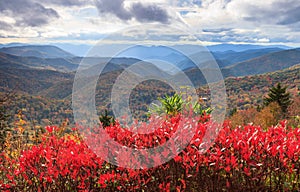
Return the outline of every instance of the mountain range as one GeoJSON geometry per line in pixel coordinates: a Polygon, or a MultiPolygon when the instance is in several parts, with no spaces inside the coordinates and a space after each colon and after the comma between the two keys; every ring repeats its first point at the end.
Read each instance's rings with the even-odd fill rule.
{"type": "MultiPolygon", "coordinates": [[[[174,63],[180,70],[186,74],[198,89],[202,96],[209,97],[209,92],[205,87],[206,81],[202,73],[188,57],[172,49],[185,49],[193,56],[198,56],[204,53],[209,53],[204,55],[209,57],[203,57],[202,70],[208,70],[213,75],[215,69],[210,68],[209,62],[216,62],[219,66],[225,80],[230,108],[243,108],[260,102],[270,86],[280,82],[295,90],[300,90],[300,49],[288,49],[284,46],[272,47],[251,46],[247,46],[229,45],[212,48],[216,51],[210,52],[195,51],[195,46],[173,47],[148,47],[142,46],[132,47],[126,52],[120,53],[117,57],[112,59],[105,57],[84,57],[76,56],[60,48],[53,46],[13,44],[9,46],[2,46],[0,50],[0,93],[7,92],[14,90],[18,95],[14,103],[6,107],[14,114],[19,108],[28,108],[32,114],[28,114],[34,119],[44,120],[49,118],[53,123],[64,118],[72,119],[71,101],[73,82],[78,67],[89,74],[95,76],[101,66],[107,65],[98,80],[95,99],[97,104],[102,102],[102,106],[97,105],[97,110],[102,111],[110,106],[110,94],[113,86],[118,77],[136,64],[143,64],[136,67],[126,75],[134,79],[145,73],[152,75],[163,76],[175,82],[181,75],[177,73],[166,73],[167,68],[158,65],[164,62],[174,63]],[[154,59],[163,61],[152,65],[150,61],[154,59]],[[215,61],[209,59],[214,57],[215,61]]],[[[153,81],[147,81],[134,88],[130,102],[134,103],[134,111],[138,114],[147,109],[147,106],[155,96],[161,97],[168,93],[173,92],[171,88],[163,83],[158,84],[153,81]]]]}
{"type": "MultiPolygon", "coordinates": [[[[180,70],[187,70],[195,67],[195,65],[188,57],[192,55],[200,55],[202,54],[206,56],[211,53],[210,60],[215,59],[220,68],[222,68],[241,62],[259,57],[271,53],[282,51],[289,48],[285,46],[270,46],[248,45],[237,45],[224,44],[209,46],[207,48],[194,45],[176,45],[168,47],[162,46],[141,46],[143,45],[129,46],[123,45],[123,47],[130,47],[117,55],[113,58],[128,58],[121,61],[125,63],[127,59],[132,58],[140,60],[156,60],[163,61],[156,65],[163,70],[170,71],[170,67],[169,67],[163,63],[167,63],[175,64],[180,70]],[[184,50],[183,54],[177,50],[184,50]]],[[[61,71],[75,71],[78,65],[79,65],[83,58],[90,58],[90,63],[100,62],[102,61],[97,61],[106,54],[93,55],[91,54],[86,57],[76,56],[68,52],[82,47],[91,48],[87,45],[58,44],[59,46],[68,48],[67,52],[58,47],[51,45],[32,45],[13,43],[12,44],[0,45],[0,53],[4,53],[17,56],[23,57],[21,63],[25,64],[25,65],[51,69],[61,71]]],[[[104,52],[110,52],[109,49],[116,49],[116,45],[107,46],[101,45],[96,45],[104,52]]],[[[201,59],[199,56],[199,62],[205,62],[206,58],[201,59]]]]}
{"type": "Polygon", "coordinates": [[[236,64],[223,68],[223,75],[226,76],[242,76],[260,74],[271,72],[288,68],[300,63],[300,49],[289,49],[291,50],[287,50],[271,53],[245,61],[236,63],[236,64]]]}
{"type": "MultiPolygon", "coordinates": [[[[20,45],[16,46],[4,47],[0,49],[0,67],[1,71],[0,84],[1,90],[12,89],[19,86],[20,91],[31,94],[39,95],[40,94],[56,98],[63,98],[69,95],[67,94],[54,95],[58,94],[60,90],[64,89],[63,84],[70,86],[79,65],[83,68],[89,69],[91,72],[96,71],[97,67],[107,64],[103,72],[107,73],[115,71],[119,73],[134,64],[141,63],[146,63],[142,61],[154,59],[172,63],[176,62],[175,65],[189,77],[196,86],[204,85],[206,82],[200,70],[195,68],[195,64],[184,55],[176,50],[179,47],[167,47],[159,46],[157,47],[135,46],[119,54],[118,57],[113,59],[97,57],[82,57],[74,56],[68,52],[54,46],[30,45],[20,45]]],[[[287,49],[283,46],[275,47],[248,46],[250,50],[243,50],[247,45],[222,45],[227,49],[223,52],[219,51],[222,47],[220,44],[220,48],[212,47],[217,51],[211,53],[211,58],[215,58],[219,66],[224,77],[235,77],[259,74],[281,70],[291,67],[300,63],[300,49],[287,49]],[[228,50],[231,46],[240,52],[228,50]]],[[[176,79],[176,73],[168,74],[164,72],[165,68],[157,65],[157,63],[151,67],[156,74],[171,75],[166,78],[176,79]]],[[[192,54],[202,54],[194,49],[193,45],[189,46],[183,45],[186,50],[190,49],[192,54]]],[[[147,66],[143,66],[138,71],[152,71],[147,66]]],[[[203,65],[204,69],[214,70],[207,66],[203,65]]]]}
{"type": "Polygon", "coordinates": [[[6,47],[2,47],[0,50],[0,52],[18,56],[26,57],[30,57],[49,58],[70,58],[74,57],[74,55],[55,46],[47,45],[27,45],[25,46],[18,46],[6,47]]]}
{"type": "Polygon", "coordinates": [[[218,45],[213,45],[207,46],[208,49],[213,52],[220,52],[231,51],[240,52],[250,50],[257,50],[269,48],[276,48],[285,49],[290,49],[292,48],[287,46],[281,45],[262,45],[244,44],[216,44],[218,45]]]}

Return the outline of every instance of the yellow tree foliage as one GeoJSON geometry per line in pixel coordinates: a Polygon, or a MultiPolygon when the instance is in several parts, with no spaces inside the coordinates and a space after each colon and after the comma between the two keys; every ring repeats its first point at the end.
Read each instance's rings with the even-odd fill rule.
{"type": "Polygon", "coordinates": [[[269,127],[277,125],[282,116],[282,112],[280,107],[276,102],[272,102],[274,103],[270,103],[268,106],[264,107],[259,113],[258,112],[254,119],[255,125],[259,125],[263,128],[266,129],[269,127]]]}
{"type": "Polygon", "coordinates": [[[248,109],[239,111],[233,114],[230,118],[231,124],[233,128],[240,126],[246,125],[250,123],[254,123],[253,121],[257,114],[258,113],[256,109],[252,108],[250,108],[248,109]]]}

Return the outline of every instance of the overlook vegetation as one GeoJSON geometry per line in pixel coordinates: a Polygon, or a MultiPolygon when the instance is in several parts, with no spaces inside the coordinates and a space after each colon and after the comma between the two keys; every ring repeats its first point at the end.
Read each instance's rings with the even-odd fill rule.
{"type": "MultiPolygon", "coordinates": [[[[0,49],[0,143],[0,191],[85,191],[259,191],[296,191],[300,189],[299,165],[300,146],[300,53],[299,49],[285,50],[277,48],[258,50],[250,50],[222,52],[213,52],[225,78],[227,97],[227,115],[219,133],[210,129],[217,125],[211,119],[210,91],[204,77],[198,69],[190,68],[190,63],[178,55],[160,56],[169,60],[182,59],[177,64],[187,68],[183,71],[194,83],[199,99],[193,102],[185,92],[177,93],[166,83],[156,80],[146,80],[134,87],[129,98],[130,110],[136,119],[151,122],[132,125],[134,129],[147,129],[154,125],[161,125],[151,134],[141,134],[130,131],[115,118],[112,112],[111,93],[115,82],[124,69],[141,60],[121,57],[112,59],[98,79],[95,98],[97,111],[102,127],[96,127],[86,134],[82,132],[81,127],[75,124],[72,109],[72,91],[75,72],[82,58],[76,57],[54,47],[45,47],[41,50],[31,46],[20,48],[0,49]],[[182,149],[173,143],[168,150],[162,151],[154,158],[152,153],[146,154],[135,154],[122,153],[123,147],[113,147],[106,142],[99,141],[101,131],[105,131],[113,140],[129,148],[142,149],[153,148],[166,143],[175,135],[187,138],[191,130],[196,131],[189,144],[178,153],[182,149]],[[96,143],[104,143],[108,144],[95,149],[100,153],[109,156],[109,161],[95,154],[89,147],[96,143]],[[122,160],[139,168],[135,169],[115,166],[122,160]],[[205,134],[217,137],[214,143],[210,144],[205,134]],[[158,166],[152,166],[169,158],[174,158],[158,166]],[[147,169],[139,169],[146,166],[151,166],[147,169]],[[58,58],[59,53],[65,56],[58,58]],[[49,53],[42,53],[48,49],[49,53]]],[[[106,58],[86,58],[95,65],[85,66],[84,70],[94,71],[106,58]]],[[[162,69],[149,65],[145,62],[142,70],[153,69],[154,73],[164,75],[162,69]]],[[[167,78],[175,81],[178,74],[168,74],[167,78]]],[[[134,79],[136,74],[128,73],[134,79]]]]}

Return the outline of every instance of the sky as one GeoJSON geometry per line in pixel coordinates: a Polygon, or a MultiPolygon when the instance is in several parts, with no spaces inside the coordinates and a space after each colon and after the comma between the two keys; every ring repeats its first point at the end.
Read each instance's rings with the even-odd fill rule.
{"type": "Polygon", "coordinates": [[[196,38],[204,44],[234,43],[239,44],[284,44],[290,46],[300,47],[300,0],[294,0],[146,0],[41,0],[0,0],[0,44],[16,42],[29,43],[61,43],[94,44],[104,39],[116,39],[123,43],[138,37],[141,41],[146,36],[139,36],[140,32],[146,30],[148,41],[161,41],[184,42],[188,39],[190,43],[196,38]],[[129,38],[118,38],[121,34],[129,38]],[[181,30],[173,30],[174,27],[181,30]]]}

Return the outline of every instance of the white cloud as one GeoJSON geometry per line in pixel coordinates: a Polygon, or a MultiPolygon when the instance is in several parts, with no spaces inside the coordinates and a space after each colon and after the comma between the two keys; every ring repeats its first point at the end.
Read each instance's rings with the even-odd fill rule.
{"type": "Polygon", "coordinates": [[[188,3],[184,4],[185,6],[178,7],[177,10],[183,12],[182,17],[195,31],[201,34],[200,37],[206,40],[210,39],[214,41],[234,40],[235,37],[237,42],[244,40],[247,42],[255,43],[268,42],[285,42],[292,41],[300,43],[300,39],[294,37],[298,37],[300,26],[300,12],[295,10],[296,8],[300,9],[300,0],[291,0],[287,1],[281,0],[267,0],[269,1],[253,0],[203,0],[200,6],[188,3]],[[232,28],[231,34],[225,30],[223,31],[219,29],[227,29],[232,28]],[[220,32],[216,33],[211,32],[213,29],[220,32]],[[207,28],[211,30],[209,34],[207,28]],[[207,32],[202,33],[203,30],[207,32]]]}
{"type": "MultiPolygon", "coordinates": [[[[175,41],[182,41],[190,38],[189,32],[196,35],[203,41],[208,43],[212,42],[271,43],[300,43],[300,4],[300,0],[268,0],[266,1],[258,0],[159,0],[149,0],[146,5],[153,4],[164,9],[172,19],[170,25],[179,27],[188,32],[171,32],[168,30],[153,33],[149,33],[149,38],[165,40],[171,39],[175,41]]],[[[48,20],[44,18],[45,22],[40,26],[34,26],[31,22],[29,26],[17,26],[16,23],[23,19],[18,16],[18,21],[11,15],[0,11],[0,37],[6,37],[5,43],[10,37],[13,42],[17,39],[29,41],[65,41],[82,41],[91,42],[103,37],[104,35],[125,29],[129,26],[139,25],[141,23],[136,19],[132,18],[128,20],[124,21],[110,15],[100,14],[93,4],[94,0],[69,0],[62,2],[57,0],[53,1],[47,0],[39,3],[47,10],[52,10],[56,12],[59,18],[48,20]]],[[[146,3],[142,0],[119,0],[124,2],[124,10],[135,4],[146,3]]],[[[26,0],[26,2],[37,2],[37,0],[26,0]]],[[[145,21],[148,17],[141,17],[141,21],[145,21]]],[[[136,15],[143,16],[140,12],[136,15]]],[[[154,18],[156,21],[160,18],[154,18]]]]}

